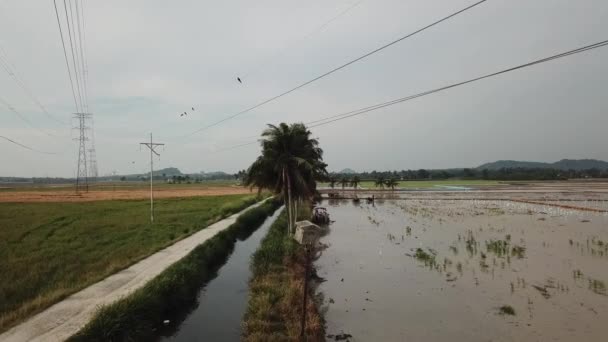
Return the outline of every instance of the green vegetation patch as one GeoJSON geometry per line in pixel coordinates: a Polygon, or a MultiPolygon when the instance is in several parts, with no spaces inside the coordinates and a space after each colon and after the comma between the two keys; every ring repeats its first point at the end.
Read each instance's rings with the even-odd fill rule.
{"type": "Polygon", "coordinates": [[[0,331],[5,330],[19,321],[106,277],[179,240],[253,204],[256,200],[254,195],[215,196],[162,199],[156,201],[155,222],[150,225],[149,202],[145,200],[119,201],[101,201],[81,203],[0,203],[0,285],[0,331]]]}
{"type": "Polygon", "coordinates": [[[504,305],[499,308],[499,313],[502,315],[514,315],[516,314],[514,309],[512,306],[508,305],[504,305]]]}
{"type": "MultiPolygon", "coordinates": [[[[250,295],[244,321],[244,331],[243,340],[248,341],[294,341],[299,340],[303,289],[304,267],[304,257],[303,250],[287,232],[287,216],[284,211],[270,228],[268,233],[255,253],[252,258],[251,266],[253,274],[250,284],[250,295]]],[[[306,337],[302,340],[315,341],[323,340],[324,336],[323,320],[314,301],[312,292],[307,307],[306,337]]]]}
{"type": "Polygon", "coordinates": [[[248,236],[256,229],[280,206],[280,202],[274,199],[266,202],[260,206],[249,210],[238,217],[235,223],[195,249],[184,258],[167,269],[143,287],[124,299],[101,309],[92,321],[85,326],[82,330],[70,339],[70,341],[115,341],[154,340],[154,329],[161,326],[164,319],[182,311],[184,307],[189,306],[196,298],[201,286],[213,278],[218,270],[225,262],[233,250],[237,238],[248,236]]]}

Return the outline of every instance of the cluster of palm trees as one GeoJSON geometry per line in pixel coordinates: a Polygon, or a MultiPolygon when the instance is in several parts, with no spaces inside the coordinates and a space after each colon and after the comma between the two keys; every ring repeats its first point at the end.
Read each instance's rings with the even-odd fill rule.
{"type": "Polygon", "coordinates": [[[384,188],[384,187],[391,188],[394,192],[395,187],[399,185],[399,183],[397,179],[393,178],[385,178],[381,176],[375,180],[375,186],[377,187],[384,188]]]}
{"type": "Polygon", "coordinates": [[[329,184],[329,185],[332,189],[335,188],[336,184],[342,185],[341,186],[343,190],[346,186],[351,186],[356,190],[361,182],[361,180],[358,176],[354,176],[351,180],[347,177],[343,176],[339,180],[336,178],[332,176],[330,176],[328,180],[329,184]]]}
{"type": "MultiPolygon", "coordinates": [[[[335,178],[337,177],[330,176],[328,181],[330,188],[334,189],[337,184],[341,186],[343,190],[346,186],[352,186],[356,191],[362,181],[359,176],[355,176],[350,179],[348,177],[344,176],[339,179],[335,178]]],[[[393,190],[400,184],[396,178],[385,178],[381,176],[374,181],[376,187],[384,188],[385,187],[390,188],[393,190]]]]}
{"type": "Polygon", "coordinates": [[[326,169],[327,165],[323,161],[323,152],[317,140],[311,137],[311,133],[303,123],[290,124],[282,123],[277,126],[271,124],[264,130],[260,141],[262,149],[261,154],[248,169],[244,177],[244,184],[251,187],[255,187],[260,190],[267,189],[280,196],[285,200],[288,217],[288,229],[292,234],[295,229],[295,222],[297,218],[298,204],[306,200],[310,200],[317,194],[316,182],[326,180],[328,174],[326,169]]]}

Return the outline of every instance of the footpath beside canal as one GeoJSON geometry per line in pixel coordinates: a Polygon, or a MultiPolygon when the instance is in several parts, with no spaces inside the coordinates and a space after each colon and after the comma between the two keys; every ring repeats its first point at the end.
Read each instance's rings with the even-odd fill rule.
{"type": "Polygon", "coordinates": [[[259,206],[263,202],[259,202],[190,236],[142,260],[126,269],[80,291],[0,335],[0,341],[63,341],[79,331],[95,314],[98,308],[115,302],[129,295],[143,286],[173,264],[189,254],[194,248],[208,240],[234,223],[239,215],[252,208],[259,206]]]}

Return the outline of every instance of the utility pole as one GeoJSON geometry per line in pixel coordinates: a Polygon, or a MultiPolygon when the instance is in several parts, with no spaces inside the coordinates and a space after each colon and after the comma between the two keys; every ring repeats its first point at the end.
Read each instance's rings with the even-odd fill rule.
{"type": "Polygon", "coordinates": [[[160,157],[160,154],[155,151],[155,147],[160,146],[164,146],[164,143],[154,143],[153,140],[152,133],[150,133],[150,142],[148,143],[140,143],[140,145],[144,145],[148,147],[150,150],[150,213],[151,223],[153,223],[154,217],[153,194],[153,153],[160,157]]]}

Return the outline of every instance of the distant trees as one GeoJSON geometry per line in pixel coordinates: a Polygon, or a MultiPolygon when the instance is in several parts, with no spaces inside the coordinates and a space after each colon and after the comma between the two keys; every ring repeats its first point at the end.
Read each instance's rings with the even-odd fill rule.
{"type": "Polygon", "coordinates": [[[430,175],[430,174],[427,170],[423,169],[419,169],[416,174],[418,179],[428,179],[430,175]]]}
{"type": "Polygon", "coordinates": [[[351,184],[355,190],[356,191],[361,181],[360,177],[358,176],[354,176],[351,181],[351,184]]]}
{"type": "Polygon", "coordinates": [[[487,169],[483,169],[482,172],[482,179],[486,180],[489,179],[489,170],[487,169]]]}
{"type": "Polygon", "coordinates": [[[476,173],[474,169],[466,168],[464,168],[463,171],[464,177],[472,178],[475,177],[476,173]]]}
{"type": "Polygon", "coordinates": [[[362,172],[355,174],[343,175],[345,174],[334,174],[330,176],[339,179],[342,177],[359,177],[362,181],[373,181],[376,188],[384,188],[387,179],[393,178],[399,181],[418,180],[459,178],[493,180],[553,180],[566,179],[589,178],[608,178],[608,169],[602,169],[594,168],[583,170],[562,170],[547,168],[514,168],[488,169],[467,168],[428,170],[424,169],[412,170],[390,171],[380,171],[362,172]]]}
{"type": "Polygon", "coordinates": [[[329,184],[329,185],[333,190],[335,187],[336,182],[337,184],[337,179],[335,177],[331,176],[330,176],[328,180],[329,184]]]}
{"type": "Polygon", "coordinates": [[[346,177],[345,176],[340,179],[339,183],[341,186],[344,191],[344,188],[350,184],[350,180],[346,177]]]}
{"type": "Polygon", "coordinates": [[[234,175],[235,179],[243,183],[247,173],[246,170],[240,170],[235,174],[234,175]]]}
{"type": "Polygon", "coordinates": [[[375,181],[375,186],[377,187],[384,188],[385,183],[386,179],[382,176],[378,176],[375,181]]]}
{"type": "Polygon", "coordinates": [[[400,184],[399,183],[395,178],[388,178],[385,183],[387,187],[394,191],[396,186],[400,184]]]}

